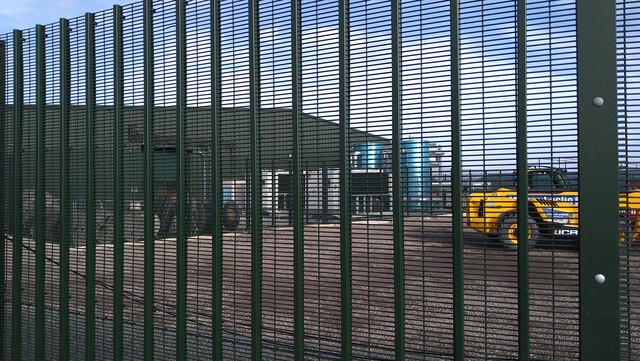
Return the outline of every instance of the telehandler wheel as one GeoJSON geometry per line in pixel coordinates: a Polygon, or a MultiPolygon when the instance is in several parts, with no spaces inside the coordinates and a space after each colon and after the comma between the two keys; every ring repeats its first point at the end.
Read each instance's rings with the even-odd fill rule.
{"type": "MultiPolygon", "coordinates": [[[[506,248],[513,249],[517,249],[518,243],[518,231],[517,216],[514,212],[509,214],[505,215],[499,227],[498,233],[500,241],[504,244],[506,248]]],[[[528,217],[527,219],[528,229],[528,243],[530,246],[534,246],[538,240],[540,234],[538,225],[532,218],[528,217]]]]}
{"type": "Polygon", "coordinates": [[[631,232],[629,231],[632,229],[625,218],[620,216],[619,221],[619,244],[622,245],[627,245],[631,243],[630,240],[632,236],[631,232]]]}

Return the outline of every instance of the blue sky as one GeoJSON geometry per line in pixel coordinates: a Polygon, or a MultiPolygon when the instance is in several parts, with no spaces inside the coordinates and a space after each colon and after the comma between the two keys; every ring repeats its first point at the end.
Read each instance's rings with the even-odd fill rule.
{"type": "Polygon", "coordinates": [[[45,25],[56,22],[61,18],[72,18],[84,15],[87,12],[95,12],[111,8],[115,4],[125,5],[135,2],[131,0],[118,1],[116,0],[0,0],[0,34],[4,34],[10,32],[14,29],[18,29],[22,30],[31,28],[37,24],[45,25]]]}

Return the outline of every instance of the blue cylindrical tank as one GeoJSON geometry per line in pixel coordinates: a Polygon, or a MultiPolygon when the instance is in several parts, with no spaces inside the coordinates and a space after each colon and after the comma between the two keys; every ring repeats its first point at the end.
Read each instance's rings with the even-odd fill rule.
{"type": "Polygon", "coordinates": [[[353,150],[354,164],[353,163],[354,168],[379,169],[382,167],[384,145],[379,143],[359,143],[354,146],[353,150]]]}
{"type": "Polygon", "coordinates": [[[431,183],[429,159],[429,142],[421,139],[407,139],[401,141],[401,168],[403,196],[406,200],[405,205],[406,210],[411,211],[419,211],[429,207],[427,200],[430,194],[431,183]]]}

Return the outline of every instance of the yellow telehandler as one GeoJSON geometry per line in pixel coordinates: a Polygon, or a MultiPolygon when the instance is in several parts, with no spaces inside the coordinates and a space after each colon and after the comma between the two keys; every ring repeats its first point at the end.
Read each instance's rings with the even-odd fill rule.
{"type": "MultiPolygon", "coordinates": [[[[579,196],[576,187],[572,187],[568,179],[566,170],[553,167],[531,167],[527,169],[528,175],[528,241],[531,246],[548,239],[556,243],[576,243],[579,237],[579,215],[578,208],[579,196]]],[[[517,200],[517,192],[515,186],[516,172],[510,186],[501,187],[493,191],[472,192],[467,198],[466,213],[468,226],[479,233],[495,236],[508,248],[516,248],[518,243],[517,200]]],[[[640,229],[637,220],[640,209],[640,191],[634,189],[620,193],[619,199],[620,209],[620,241],[638,242],[640,229]]]]}

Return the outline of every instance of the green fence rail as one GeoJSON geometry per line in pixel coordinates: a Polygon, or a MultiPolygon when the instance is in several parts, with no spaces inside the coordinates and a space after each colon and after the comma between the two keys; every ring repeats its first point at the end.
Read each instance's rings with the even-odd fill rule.
{"type": "Polygon", "coordinates": [[[584,2],[440,0],[175,1],[147,0],[0,36],[0,223],[5,241],[0,250],[0,356],[4,359],[242,359],[329,359],[458,360],[473,359],[634,360],[640,358],[640,221],[640,137],[636,87],[640,9],[636,0],[584,2]]]}

